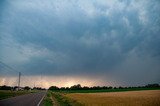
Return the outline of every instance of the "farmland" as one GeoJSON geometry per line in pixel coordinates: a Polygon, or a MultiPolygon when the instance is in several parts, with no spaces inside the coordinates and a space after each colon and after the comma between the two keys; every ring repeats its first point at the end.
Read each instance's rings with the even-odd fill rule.
{"type": "Polygon", "coordinates": [[[112,92],[96,93],[69,93],[65,94],[65,97],[69,98],[73,100],[75,100],[80,103],[84,105],[99,105],[118,106],[143,106],[141,105],[150,106],[159,106],[160,104],[160,90],[147,90],[145,91],[135,91],[119,92],[112,92]]]}

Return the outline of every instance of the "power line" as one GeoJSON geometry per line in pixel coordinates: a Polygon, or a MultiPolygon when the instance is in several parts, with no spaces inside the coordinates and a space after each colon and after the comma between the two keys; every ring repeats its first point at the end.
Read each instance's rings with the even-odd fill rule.
{"type": "Polygon", "coordinates": [[[19,72],[11,67],[5,63],[1,61],[0,60],[0,64],[8,68],[9,70],[10,68],[10,72],[12,69],[12,73],[14,70],[14,72],[18,72],[19,73],[18,78],[18,90],[20,90],[20,86],[21,78],[21,72],[19,72]]]}
{"type": "Polygon", "coordinates": [[[0,69],[1,71],[0,72],[7,73],[18,73],[16,72],[11,70],[5,67],[4,67],[0,69]]]}
{"type": "Polygon", "coordinates": [[[18,72],[18,71],[14,69],[5,63],[1,61],[0,60],[0,64],[1,64],[11,70],[14,71],[18,72]]]}
{"type": "Polygon", "coordinates": [[[19,72],[19,76],[18,83],[18,90],[20,90],[20,83],[21,79],[20,81],[21,76],[21,72],[19,72]]]}

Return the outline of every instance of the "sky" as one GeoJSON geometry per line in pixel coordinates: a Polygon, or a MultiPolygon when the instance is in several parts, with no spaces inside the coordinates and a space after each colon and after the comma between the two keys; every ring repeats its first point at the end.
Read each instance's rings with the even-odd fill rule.
{"type": "Polygon", "coordinates": [[[160,0],[60,0],[0,0],[0,84],[13,85],[17,84],[18,71],[22,73],[21,81],[21,85],[25,86],[26,85],[33,86],[33,83],[39,86],[48,87],[52,85],[63,86],[70,86],[79,83],[86,86],[94,86],[98,85],[103,86],[131,86],[144,85],[150,83],[160,83],[160,7],[160,0]]]}

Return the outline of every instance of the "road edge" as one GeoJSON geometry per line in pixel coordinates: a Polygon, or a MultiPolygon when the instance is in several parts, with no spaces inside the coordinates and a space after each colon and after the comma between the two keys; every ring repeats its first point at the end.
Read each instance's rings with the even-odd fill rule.
{"type": "Polygon", "coordinates": [[[46,93],[41,99],[37,105],[37,106],[41,106],[40,105],[42,101],[46,95],[46,93]]]}

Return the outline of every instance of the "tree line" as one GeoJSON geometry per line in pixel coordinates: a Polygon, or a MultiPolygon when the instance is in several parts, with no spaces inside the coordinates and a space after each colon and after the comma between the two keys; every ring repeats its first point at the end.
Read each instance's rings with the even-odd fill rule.
{"type": "Polygon", "coordinates": [[[113,89],[129,89],[144,88],[160,88],[160,85],[158,84],[149,84],[144,86],[130,87],[121,87],[123,86],[118,87],[106,86],[95,86],[91,87],[85,86],[83,87],[79,84],[75,85],[74,85],[70,87],[61,87],[53,86],[49,87],[49,90],[98,90],[113,89]]]}
{"type": "MultiPolygon", "coordinates": [[[[49,87],[49,90],[58,90],[56,91],[61,90],[98,90],[113,89],[129,89],[144,88],[160,88],[160,85],[158,84],[148,84],[144,86],[130,87],[126,87],[118,86],[120,87],[105,86],[95,86],[91,87],[85,86],[83,87],[79,84],[75,85],[74,85],[70,87],[61,87],[53,86],[49,87]]],[[[13,86],[15,87],[10,86],[2,85],[4,86],[0,86],[0,90],[15,90],[19,87],[17,86],[13,86]]],[[[28,86],[24,86],[26,87],[20,87],[24,90],[45,90],[45,88],[38,87],[34,87],[32,88],[28,86]]]]}
{"type": "MultiPolygon", "coordinates": [[[[20,87],[20,90],[45,90],[45,88],[38,87],[34,87],[32,88],[28,86],[24,86],[26,87],[20,87]]],[[[2,86],[0,86],[0,90],[17,90],[18,88],[18,86],[13,86],[15,87],[4,85],[2,86]]]]}

